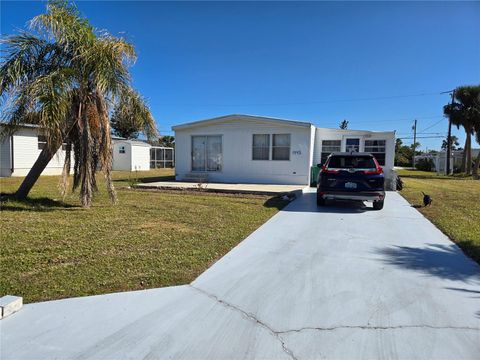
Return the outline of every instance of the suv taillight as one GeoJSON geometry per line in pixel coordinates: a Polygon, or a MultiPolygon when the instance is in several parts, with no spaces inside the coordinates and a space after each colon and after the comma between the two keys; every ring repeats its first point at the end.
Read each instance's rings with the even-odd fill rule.
{"type": "Polygon", "coordinates": [[[376,169],[371,171],[364,171],[364,174],[373,175],[379,175],[383,173],[383,170],[381,166],[380,166],[375,158],[372,159],[374,160],[376,167],[376,169]]]}
{"type": "Polygon", "coordinates": [[[339,170],[329,170],[325,164],[322,168],[322,173],[331,174],[338,174],[339,172],[339,170]]]}

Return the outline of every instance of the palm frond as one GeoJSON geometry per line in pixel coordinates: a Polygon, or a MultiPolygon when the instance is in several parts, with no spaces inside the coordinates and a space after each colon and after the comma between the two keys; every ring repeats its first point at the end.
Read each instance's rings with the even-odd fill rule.
{"type": "Polygon", "coordinates": [[[110,36],[105,36],[97,41],[90,49],[83,54],[82,61],[86,67],[91,69],[92,77],[98,91],[104,94],[109,94],[114,97],[119,95],[122,90],[129,86],[130,78],[128,67],[135,59],[135,53],[132,45],[121,39],[110,36]]]}

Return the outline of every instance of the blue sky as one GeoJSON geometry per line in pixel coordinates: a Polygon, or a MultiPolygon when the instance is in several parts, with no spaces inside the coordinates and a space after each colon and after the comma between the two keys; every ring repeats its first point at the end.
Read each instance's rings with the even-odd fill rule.
{"type": "MultiPolygon", "coordinates": [[[[442,117],[442,106],[449,101],[449,94],[438,94],[464,84],[480,84],[480,2],[259,2],[149,2],[111,1],[95,2],[77,1],[77,6],[95,27],[126,38],[135,44],[139,58],[132,69],[134,85],[148,100],[161,132],[170,135],[171,125],[232,113],[256,114],[311,122],[322,127],[337,127],[341,120],[348,119],[351,129],[396,130],[399,137],[410,137],[414,117],[418,119],[419,136],[433,136],[446,133],[447,120],[442,117]]],[[[24,26],[27,21],[44,10],[44,2],[1,1],[1,31],[4,35],[24,26]]],[[[423,148],[439,148],[442,139],[419,139],[423,148]]],[[[462,131],[453,131],[463,140],[462,131]]]]}

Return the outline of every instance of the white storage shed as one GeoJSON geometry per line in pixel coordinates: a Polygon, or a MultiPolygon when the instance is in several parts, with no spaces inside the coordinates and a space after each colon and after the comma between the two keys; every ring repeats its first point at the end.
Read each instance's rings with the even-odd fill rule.
{"type": "Polygon", "coordinates": [[[137,171],[144,171],[150,169],[150,151],[151,145],[145,142],[136,140],[113,139],[113,163],[112,170],[137,171]]]}

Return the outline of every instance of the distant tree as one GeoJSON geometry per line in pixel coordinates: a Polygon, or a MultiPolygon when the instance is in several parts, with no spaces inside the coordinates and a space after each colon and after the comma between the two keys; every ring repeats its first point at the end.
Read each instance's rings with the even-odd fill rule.
{"type": "MultiPolygon", "coordinates": [[[[454,150],[457,150],[459,145],[458,137],[457,137],[453,135],[450,138],[451,148],[452,152],[454,150]]],[[[447,139],[444,139],[442,143],[441,148],[443,150],[447,150],[447,139]]]]}
{"type": "Polygon", "coordinates": [[[122,93],[114,107],[111,118],[111,126],[115,135],[129,139],[136,139],[142,131],[148,138],[155,137],[155,121],[151,114],[144,98],[132,89],[128,89],[122,93]]]}
{"type": "Polygon", "coordinates": [[[339,128],[344,130],[348,129],[348,127],[349,121],[345,119],[339,124],[339,128]]]}
{"type": "Polygon", "coordinates": [[[413,162],[413,147],[405,145],[403,145],[403,143],[401,139],[396,139],[395,150],[395,165],[398,166],[411,166],[413,162]]]}
{"type": "Polygon", "coordinates": [[[165,147],[174,147],[175,145],[175,140],[174,136],[166,135],[164,136],[159,137],[158,142],[159,145],[165,147]]]}

